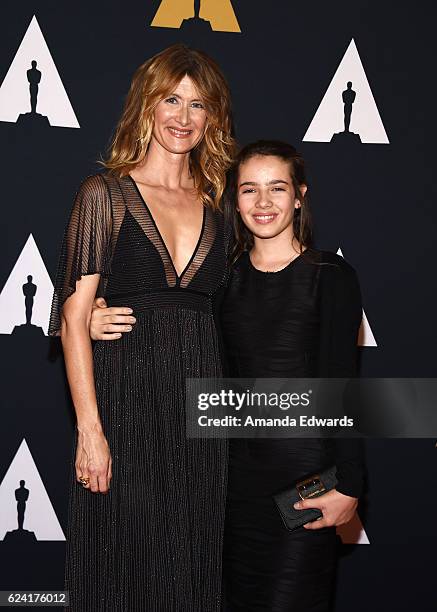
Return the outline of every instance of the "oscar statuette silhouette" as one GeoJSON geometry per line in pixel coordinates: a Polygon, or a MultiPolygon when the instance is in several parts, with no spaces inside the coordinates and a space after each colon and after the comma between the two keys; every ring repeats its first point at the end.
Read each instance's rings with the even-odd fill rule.
{"type": "Polygon", "coordinates": [[[181,29],[184,33],[193,34],[205,33],[212,32],[210,21],[204,19],[200,17],[201,0],[194,0],[194,17],[188,19],[184,19],[181,25],[181,29]]]}
{"type": "Polygon", "coordinates": [[[50,125],[48,117],[37,112],[38,97],[40,84],[42,77],[42,72],[37,67],[37,61],[32,59],[31,66],[26,73],[28,83],[29,81],[30,103],[31,111],[27,113],[21,113],[17,120],[17,124],[25,125],[29,125],[41,127],[49,127],[50,125]]]}
{"type": "Polygon", "coordinates": [[[6,532],[4,540],[5,543],[13,543],[34,542],[38,541],[34,532],[23,528],[26,509],[26,503],[29,497],[29,489],[25,488],[25,480],[20,480],[20,487],[15,490],[15,498],[17,502],[17,516],[18,528],[14,530],[6,532]]]}
{"type": "Polygon", "coordinates": [[[340,142],[344,143],[346,142],[356,144],[361,144],[361,139],[359,134],[350,131],[350,126],[353,108],[356,97],[356,93],[352,88],[352,82],[348,81],[346,86],[347,88],[342,93],[342,99],[344,107],[344,131],[336,133],[331,137],[331,142],[340,142]]]}
{"type": "Polygon", "coordinates": [[[33,279],[32,275],[27,275],[27,282],[23,284],[22,289],[25,299],[25,312],[26,324],[16,325],[12,331],[12,335],[27,336],[31,335],[34,337],[44,335],[44,332],[42,328],[31,323],[32,315],[34,304],[34,299],[37,292],[37,285],[33,283],[33,279]]]}

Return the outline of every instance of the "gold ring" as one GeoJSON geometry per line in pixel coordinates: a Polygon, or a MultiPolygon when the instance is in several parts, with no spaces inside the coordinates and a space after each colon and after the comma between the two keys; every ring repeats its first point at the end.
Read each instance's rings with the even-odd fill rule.
{"type": "Polygon", "coordinates": [[[89,478],[87,477],[80,477],[79,480],[82,484],[85,488],[89,482],[89,478]]]}

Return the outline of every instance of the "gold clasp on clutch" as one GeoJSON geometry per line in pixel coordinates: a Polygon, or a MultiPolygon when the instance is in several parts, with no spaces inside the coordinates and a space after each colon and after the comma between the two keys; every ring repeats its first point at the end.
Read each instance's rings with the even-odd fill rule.
{"type": "Polygon", "coordinates": [[[298,493],[302,500],[316,496],[326,490],[324,485],[320,478],[319,474],[309,478],[301,481],[296,484],[296,488],[298,493]]]}

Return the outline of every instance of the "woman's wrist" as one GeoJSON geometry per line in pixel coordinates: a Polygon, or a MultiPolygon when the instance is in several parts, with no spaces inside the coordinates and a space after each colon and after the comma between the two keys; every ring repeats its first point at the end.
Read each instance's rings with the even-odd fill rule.
{"type": "Polygon", "coordinates": [[[100,419],[96,419],[94,420],[84,420],[78,421],[76,426],[79,433],[87,435],[94,434],[99,434],[103,433],[103,430],[100,419]]]}

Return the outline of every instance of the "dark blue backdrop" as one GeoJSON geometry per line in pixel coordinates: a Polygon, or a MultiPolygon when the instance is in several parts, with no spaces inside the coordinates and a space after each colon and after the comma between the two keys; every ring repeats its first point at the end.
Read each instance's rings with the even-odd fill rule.
{"type": "MultiPolygon", "coordinates": [[[[435,265],[434,246],[437,218],[433,136],[431,132],[436,102],[434,37],[429,26],[436,16],[431,5],[389,1],[275,2],[232,0],[242,33],[210,32],[186,33],[178,29],[149,27],[160,1],[65,3],[48,1],[26,2],[3,3],[0,27],[0,83],[4,78],[32,18],[35,14],[81,128],[25,126],[0,120],[2,184],[1,197],[4,230],[0,247],[0,288],[5,283],[30,233],[34,236],[50,276],[54,277],[61,236],[75,191],[82,179],[97,169],[95,161],[106,146],[119,114],[134,69],[152,54],[175,42],[185,41],[208,52],[222,67],[233,92],[236,134],[241,143],[264,137],[288,140],[303,152],[309,167],[311,201],[315,217],[318,246],[335,251],[339,248],[359,272],[365,309],[378,346],[361,348],[363,376],[428,377],[435,376],[435,265]],[[390,143],[347,145],[301,141],[352,38],[356,43],[390,143]]],[[[435,610],[436,490],[436,451],[433,440],[374,440],[367,443],[369,474],[368,492],[359,512],[371,545],[343,545],[336,610],[340,612],[378,610],[435,610]]],[[[0,483],[7,472],[21,441],[25,438],[60,523],[65,529],[67,502],[66,496],[73,422],[63,375],[62,359],[50,359],[48,337],[1,334],[0,341],[2,364],[2,411],[0,441],[0,483]]],[[[11,545],[0,541],[0,589],[62,589],[65,542],[48,541],[11,545]]]]}

